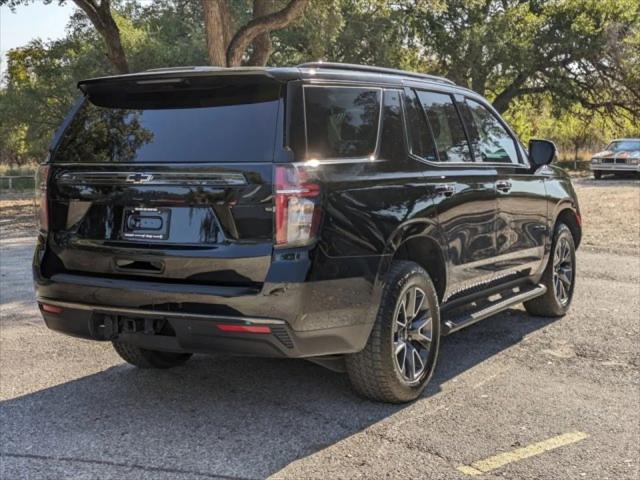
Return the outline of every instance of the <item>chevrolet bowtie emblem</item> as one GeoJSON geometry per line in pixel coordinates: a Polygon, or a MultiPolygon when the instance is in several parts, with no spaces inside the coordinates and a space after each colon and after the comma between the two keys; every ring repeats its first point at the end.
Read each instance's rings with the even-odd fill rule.
{"type": "Polygon", "coordinates": [[[141,173],[134,173],[136,174],[131,174],[126,177],[126,182],[129,183],[137,184],[141,184],[149,182],[154,179],[153,175],[149,174],[141,173]]]}

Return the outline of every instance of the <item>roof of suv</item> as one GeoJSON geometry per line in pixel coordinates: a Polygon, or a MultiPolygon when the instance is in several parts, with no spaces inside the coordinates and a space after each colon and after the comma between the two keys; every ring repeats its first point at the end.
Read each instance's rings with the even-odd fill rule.
{"type": "Polygon", "coordinates": [[[101,77],[78,81],[78,87],[85,92],[85,87],[97,83],[114,82],[159,83],[167,79],[194,77],[238,75],[270,78],[277,81],[284,81],[300,79],[319,79],[369,81],[381,81],[388,83],[401,85],[405,80],[422,81],[450,86],[456,86],[454,82],[443,77],[388,68],[341,63],[319,62],[301,64],[294,67],[233,67],[229,68],[208,66],[193,66],[162,68],[154,69],[136,73],[101,77]]]}

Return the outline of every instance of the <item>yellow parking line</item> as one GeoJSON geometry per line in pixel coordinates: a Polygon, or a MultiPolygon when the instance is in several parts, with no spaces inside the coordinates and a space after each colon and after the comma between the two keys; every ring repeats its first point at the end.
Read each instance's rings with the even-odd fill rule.
{"type": "Polygon", "coordinates": [[[471,476],[475,476],[483,474],[499,468],[505,465],[531,457],[570,444],[583,440],[588,437],[588,434],[581,432],[572,432],[561,435],[508,452],[503,453],[481,460],[474,462],[470,465],[464,465],[457,467],[457,470],[464,474],[471,476]]]}

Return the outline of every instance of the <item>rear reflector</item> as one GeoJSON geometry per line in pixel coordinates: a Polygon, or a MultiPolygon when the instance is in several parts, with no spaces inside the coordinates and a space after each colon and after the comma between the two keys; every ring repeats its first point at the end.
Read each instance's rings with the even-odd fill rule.
{"type": "Polygon", "coordinates": [[[271,333],[271,329],[269,326],[253,325],[224,324],[216,324],[217,328],[221,331],[226,332],[253,333],[271,333]]]}
{"type": "Polygon", "coordinates": [[[49,313],[55,314],[59,314],[63,312],[63,308],[53,305],[41,303],[40,305],[43,311],[49,313]]]}

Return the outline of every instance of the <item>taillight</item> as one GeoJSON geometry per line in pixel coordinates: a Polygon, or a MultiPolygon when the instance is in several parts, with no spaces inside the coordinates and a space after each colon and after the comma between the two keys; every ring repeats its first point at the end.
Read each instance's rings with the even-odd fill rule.
{"type": "Polygon", "coordinates": [[[320,185],[309,180],[309,175],[305,167],[289,164],[275,166],[275,240],[276,246],[298,246],[310,244],[315,238],[320,222],[320,185]]]}
{"type": "Polygon", "coordinates": [[[35,200],[36,218],[40,231],[47,232],[49,228],[48,195],[47,196],[48,188],[48,184],[50,172],[50,165],[41,165],[38,169],[35,176],[35,200]]]}

